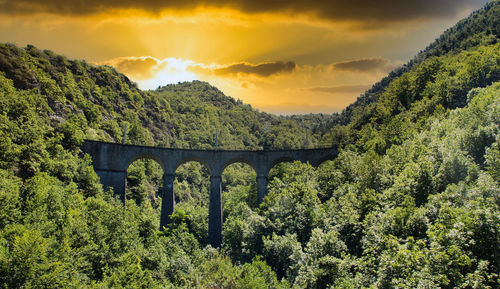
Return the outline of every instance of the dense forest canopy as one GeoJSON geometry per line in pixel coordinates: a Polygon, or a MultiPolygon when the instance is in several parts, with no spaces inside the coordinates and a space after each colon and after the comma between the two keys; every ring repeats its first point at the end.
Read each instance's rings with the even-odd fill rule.
{"type": "Polygon", "coordinates": [[[6,288],[96,287],[163,288],[498,288],[500,281],[500,104],[500,1],[493,1],[450,29],[406,65],[390,74],[339,115],[312,115],[281,117],[257,111],[204,82],[196,81],[169,85],[153,91],[142,91],[124,75],[107,66],[95,66],[28,45],[23,49],[10,44],[0,44],[0,285],[6,288]],[[316,168],[301,162],[277,164],[269,174],[269,194],[261,205],[256,202],[255,172],[247,165],[233,164],[223,172],[224,235],[222,249],[211,248],[207,240],[209,178],[206,167],[194,161],[177,169],[174,187],[177,202],[172,224],[160,232],[159,219],[163,174],[159,165],[151,160],[137,160],[127,170],[127,202],[124,208],[111,192],[102,189],[89,156],[81,153],[80,146],[85,139],[120,142],[148,145],[167,147],[214,149],[216,133],[221,149],[301,148],[339,143],[342,147],[338,158],[316,168]]]}

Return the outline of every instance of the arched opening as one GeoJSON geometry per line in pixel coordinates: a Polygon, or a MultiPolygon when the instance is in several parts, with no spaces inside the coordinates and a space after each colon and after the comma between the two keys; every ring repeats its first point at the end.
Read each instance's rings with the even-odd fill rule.
{"type": "Polygon", "coordinates": [[[318,191],[318,196],[322,203],[325,202],[333,196],[334,192],[338,187],[342,185],[344,176],[342,172],[337,168],[334,161],[329,159],[326,159],[318,164],[316,168],[316,172],[319,190],[318,191]]]}
{"type": "Polygon", "coordinates": [[[175,172],[175,181],[174,185],[175,201],[177,205],[187,204],[190,203],[197,206],[208,206],[210,185],[210,176],[208,168],[198,161],[189,161],[178,166],[175,172]]]}
{"type": "Polygon", "coordinates": [[[262,215],[266,216],[271,223],[275,224],[275,229],[282,234],[288,233],[296,235],[298,241],[304,244],[309,240],[316,217],[321,216],[317,214],[320,203],[317,193],[317,184],[315,168],[308,162],[295,161],[293,162],[280,162],[270,169],[269,177],[269,189],[267,197],[264,201],[260,208],[262,215]]]}
{"type": "Polygon", "coordinates": [[[284,174],[285,171],[289,169],[292,163],[299,160],[288,158],[280,158],[278,159],[277,159],[272,162],[271,169],[269,170],[268,179],[270,181],[276,177],[281,178],[284,174]]]}
{"type": "Polygon", "coordinates": [[[257,185],[256,177],[257,179],[257,174],[253,167],[246,163],[242,162],[235,162],[225,167],[222,173],[222,187],[223,220],[226,220],[227,216],[239,206],[239,204],[244,203],[254,210],[258,206],[257,185]]]}
{"type": "MultiPolygon", "coordinates": [[[[258,206],[258,190],[257,173],[252,165],[246,163],[235,161],[226,166],[222,172],[222,192],[223,238],[228,255],[236,262],[249,262],[252,257],[248,254],[246,254],[243,245],[247,239],[244,232],[246,226],[253,226],[252,219],[248,217],[255,215],[254,211],[258,206]]],[[[258,239],[256,242],[250,242],[262,245],[258,239]]]]}
{"type": "Polygon", "coordinates": [[[317,167],[321,166],[325,163],[329,163],[334,160],[336,159],[337,155],[335,154],[328,154],[316,161],[313,165],[317,167]]]}
{"type": "Polygon", "coordinates": [[[185,223],[189,230],[197,239],[202,244],[208,244],[208,222],[210,191],[210,173],[207,166],[196,160],[190,160],[180,164],[175,171],[174,190],[175,207],[172,221],[174,224],[185,223]]]}
{"type": "Polygon", "coordinates": [[[163,189],[163,169],[159,162],[158,162],[151,157],[146,156],[137,158],[128,166],[127,171],[125,191],[125,199],[134,201],[138,206],[149,205],[159,214],[163,189]]]}

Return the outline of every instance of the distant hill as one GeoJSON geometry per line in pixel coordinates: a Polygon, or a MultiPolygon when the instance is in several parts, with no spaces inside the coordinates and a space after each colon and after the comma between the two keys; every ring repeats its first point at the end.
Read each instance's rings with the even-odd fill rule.
{"type": "MultiPolygon", "coordinates": [[[[305,145],[306,125],[310,126],[308,133],[315,124],[301,122],[293,118],[281,117],[258,111],[243,103],[225,95],[221,91],[205,82],[197,81],[167,85],[154,91],[142,91],[124,75],[109,66],[98,66],[88,65],[85,61],[71,60],[47,50],[40,50],[30,44],[25,48],[19,48],[10,44],[0,44],[0,72],[7,79],[13,80],[13,89],[41,95],[50,109],[46,116],[52,120],[51,124],[57,130],[68,119],[75,118],[84,123],[83,135],[87,138],[108,141],[121,142],[123,135],[122,131],[126,123],[128,130],[127,142],[172,147],[214,148],[216,131],[218,133],[219,147],[224,149],[299,148],[305,145]]],[[[325,115],[319,119],[327,119],[332,118],[325,115]]],[[[315,138],[310,138],[311,144],[315,138]]]]}

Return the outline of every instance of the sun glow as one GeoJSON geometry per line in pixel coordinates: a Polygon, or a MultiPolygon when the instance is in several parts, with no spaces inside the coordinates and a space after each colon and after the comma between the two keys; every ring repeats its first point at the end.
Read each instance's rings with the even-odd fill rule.
{"type": "Polygon", "coordinates": [[[157,64],[151,68],[152,73],[152,77],[144,79],[137,79],[136,81],[141,89],[149,90],[158,88],[158,87],[166,85],[180,82],[191,81],[199,79],[194,72],[188,71],[188,67],[192,66],[194,63],[193,61],[180,59],[176,58],[166,58],[162,60],[157,60],[157,64]]]}

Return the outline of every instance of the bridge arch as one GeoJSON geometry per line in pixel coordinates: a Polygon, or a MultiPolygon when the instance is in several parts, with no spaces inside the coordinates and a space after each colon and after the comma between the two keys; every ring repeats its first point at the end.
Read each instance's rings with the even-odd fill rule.
{"type": "Polygon", "coordinates": [[[175,200],[176,205],[187,201],[194,202],[195,205],[207,206],[209,204],[210,184],[210,168],[205,164],[196,160],[191,160],[187,161],[183,161],[175,170],[175,182],[174,186],[175,200]]]}
{"type": "Polygon", "coordinates": [[[275,166],[279,164],[284,162],[288,162],[290,163],[296,161],[301,161],[299,158],[291,156],[285,156],[283,157],[279,157],[275,159],[270,163],[269,170],[273,168],[275,166]]]}
{"type": "Polygon", "coordinates": [[[166,167],[162,158],[155,154],[149,153],[139,153],[134,155],[133,155],[125,162],[126,164],[126,168],[127,170],[130,166],[132,164],[136,161],[140,159],[150,159],[158,163],[161,167],[164,172],[166,167]]]}
{"type": "Polygon", "coordinates": [[[336,155],[332,154],[328,154],[322,157],[317,160],[314,161],[310,164],[313,165],[315,167],[319,167],[319,166],[327,161],[330,161],[335,159],[336,157],[336,155]]]}
{"type": "Polygon", "coordinates": [[[147,154],[142,155],[137,155],[129,164],[126,170],[125,193],[124,199],[134,199],[139,204],[145,201],[150,201],[154,208],[159,205],[157,197],[163,198],[163,182],[164,174],[165,170],[163,165],[158,158],[155,158],[147,154]],[[147,176],[146,180],[150,181],[151,186],[142,186],[144,179],[141,178],[143,173],[147,176]],[[160,171],[160,175],[152,174],[158,172],[158,167],[160,171]],[[155,187],[159,189],[156,191],[151,190],[155,187]]]}
{"type": "Polygon", "coordinates": [[[223,171],[229,166],[236,163],[242,163],[248,165],[257,173],[257,168],[254,162],[249,159],[241,157],[235,157],[229,159],[223,164],[221,172],[223,171]]]}
{"type": "Polygon", "coordinates": [[[190,162],[195,162],[199,163],[208,169],[209,174],[211,174],[214,169],[210,165],[207,161],[207,160],[199,156],[193,155],[187,155],[178,161],[174,167],[173,171],[175,172],[176,171],[183,165],[190,162]]]}
{"type": "MultiPolygon", "coordinates": [[[[246,202],[250,207],[255,207],[258,203],[258,192],[256,184],[257,182],[257,169],[248,162],[241,161],[237,161],[237,159],[233,159],[224,167],[222,175],[222,192],[226,199],[223,198],[224,207],[227,204],[228,200],[235,199],[246,202]],[[226,174],[232,171],[237,174],[226,174]],[[230,178],[230,176],[236,176],[236,178],[230,178]],[[236,194],[233,192],[239,192],[236,194]]],[[[223,208],[223,215],[227,217],[226,208],[223,208]]]]}

